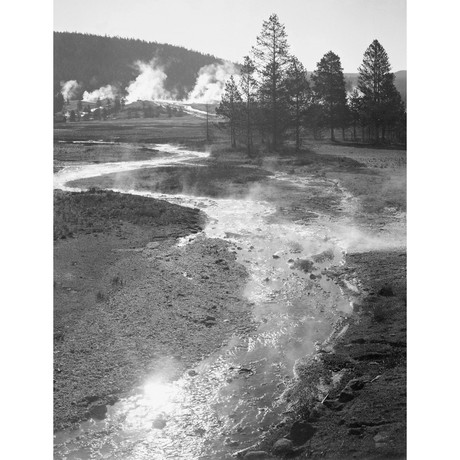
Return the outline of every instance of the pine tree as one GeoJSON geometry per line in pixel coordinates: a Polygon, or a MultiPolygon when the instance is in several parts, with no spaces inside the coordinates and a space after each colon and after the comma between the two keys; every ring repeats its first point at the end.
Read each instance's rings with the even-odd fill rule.
{"type": "Polygon", "coordinates": [[[242,100],[241,95],[236,84],[233,76],[231,76],[229,80],[226,82],[223,96],[219,106],[216,109],[216,113],[225,117],[229,120],[231,143],[232,148],[236,148],[236,132],[241,119],[241,110],[242,100]]]}
{"type": "Polygon", "coordinates": [[[54,98],[54,113],[60,112],[63,110],[65,101],[63,96],[60,92],[56,94],[54,98]]]}
{"type": "Polygon", "coordinates": [[[388,55],[378,40],[374,40],[364,53],[363,63],[359,68],[358,88],[363,93],[363,105],[365,113],[374,129],[376,140],[379,141],[380,135],[380,130],[382,133],[382,140],[385,140],[385,128],[389,125],[394,124],[395,117],[401,116],[402,100],[394,85],[394,75],[391,71],[388,55]]]}
{"type": "Polygon", "coordinates": [[[314,90],[316,99],[323,109],[325,119],[330,129],[331,135],[331,140],[335,140],[334,133],[334,128],[343,126],[344,122],[344,115],[346,111],[346,95],[344,75],[339,56],[329,50],[317,65],[317,68],[313,74],[312,79],[314,83],[314,90]]]}
{"type": "Polygon", "coordinates": [[[254,63],[249,56],[245,56],[243,65],[240,70],[240,77],[239,86],[241,90],[242,98],[243,102],[242,107],[243,117],[242,124],[242,128],[245,134],[245,139],[248,155],[251,155],[253,140],[253,128],[255,121],[254,119],[255,115],[255,106],[257,94],[257,83],[254,77],[255,69],[254,63]]]}
{"type": "Polygon", "coordinates": [[[300,139],[301,129],[307,108],[311,92],[307,76],[307,72],[301,62],[296,57],[292,57],[287,72],[287,86],[288,100],[291,122],[295,132],[296,151],[300,150],[301,141],[300,139]]]}
{"type": "Polygon", "coordinates": [[[114,104],[113,109],[114,113],[118,113],[121,109],[121,102],[119,97],[116,97],[114,100],[114,104]]]}
{"type": "Polygon", "coordinates": [[[267,129],[271,136],[271,147],[276,150],[287,127],[286,118],[287,109],[286,105],[286,71],[289,61],[289,47],[284,25],[279,22],[279,18],[276,14],[272,14],[267,21],[263,22],[262,30],[260,34],[257,38],[257,45],[253,48],[253,52],[260,83],[259,90],[259,101],[263,107],[264,118],[263,123],[263,130],[267,129]]]}
{"type": "Polygon", "coordinates": [[[354,88],[348,98],[348,103],[349,111],[353,128],[353,140],[356,141],[356,129],[359,124],[363,122],[363,116],[362,112],[363,106],[362,102],[363,102],[362,96],[358,89],[354,88]]]}

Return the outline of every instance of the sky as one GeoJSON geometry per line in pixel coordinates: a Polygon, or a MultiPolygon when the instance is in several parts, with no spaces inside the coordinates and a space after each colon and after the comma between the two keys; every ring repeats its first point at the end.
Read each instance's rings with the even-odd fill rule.
{"type": "Polygon", "coordinates": [[[356,73],[366,49],[374,39],[378,39],[388,54],[393,71],[406,70],[406,0],[76,0],[54,0],[54,30],[90,33],[100,35],[118,36],[172,44],[207,53],[235,62],[242,62],[243,56],[248,54],[262,28],[262,24],[273,12],[278,15],[281,23],[285,25],[292,54],[298,57],[308,70],[314,70],[317,63],[326,52],[332,51],[339,55],[344,72],[356,73]]]}

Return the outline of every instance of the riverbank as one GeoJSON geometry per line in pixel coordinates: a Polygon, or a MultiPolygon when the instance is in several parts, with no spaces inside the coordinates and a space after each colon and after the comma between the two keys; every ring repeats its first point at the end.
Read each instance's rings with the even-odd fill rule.
{"type": "Polygon", "coordinates": [[[162,201],[110,192],[95,191],[76,193],[55,191],[54,303],[54,429],[59,430],[91,417],[103,417],[107,407],[141,383],[152,373],[162,369],[161,359],[169,358],[173,364],[172,377],[179,375],[216,349],[233,334],[242,333],[251,328],[250,308],[241,296],[247,275],[245,269],[235,262],[235,256],[227,250],[227,244],[220,240],[197,240],[192,246],[176,247],[177,239],[200,231],[204,224],[204,215],[195,209],[185,208],[162,201]]]}
{"type": "MultiPolygon", "coordinates": [[[[278,452],[275,443],[282,437],[295,448],[285,454],[334,458],[403,455],[405,440],[397,436],[405,430],[405,327],[396,328],[405,321],[405,255],[399,248],[405,245],[405,152],[360,152],[360,156],[350,147],[316,144],[297,154],[287,152],[279,157],[248,159],[224,149],[211,152],[211,157],[184,165],[128,171],[80,180],[71,185],[81,187],[101,186],[158,193],[171,193],[268,201],[275,211],[263,219],[274,224],[292,224],[323,229],[325,245],[330,237],[347,250],[346,265],[330,269],[320,275],[336,280],[345,293],[358,282],[360,293],[353,292],[354,315],[340,315],[331,338],[304,361],[300,360],[295,366],[296,380],[286,393],[287,418],[262,429],[269,434],[258,442],[266,457],[278,452]],[[393,295],[379,295],[380,289],[390,285],[393,295]],[[383,412],[376,399],[382,399],[389,412],[383,412]],[[339,445],[332,439],[333,433],[338,433],[339,445]],[[315,434],[305,441],[305,431],[315,434]],[[305,398],[306,392],[314,398],[305,398]]],[[[93,275],[99,284],[87,285],[79,292],[71,287],[67,292],[76,299],[87,298],[88,314],[78,323],[78,318],[69,318],[69,323],[81,325],[63,352],[66,373],[62,377],[63,395],[70,395],[81,386],[86,391],[66,403],[70,410],[57,409],[69,423],[104,415],[105,407],[139,383],[165,363],[156,361],[158,356],[166,357],[178,375],[218,347],[233,333],[244,335],[252,328],[251,307],[242,297],[248,276],[224,241],[199,238],[186,247],[175,247],[176,238],[203,229],[194,209],[192,214],[156,212],[150,216],[165,216],[160,229],[156,220],[139,221],[139,213],[147,217],[152,213],[142,206],[125,218],[126,231],[116,222],[134,203],[104,211],[103,199],[92,209],[86,204],[77,211],[76,221],[81,230],[66,229],[55,254],[69,265],[80,254],[89,254],[76,277],[89,273],[94,263],[106,268],[93,275]],[[192,296],[182,293],[183,282],[190,284],[192,296]],[[175,232],[168,227],[172,216],[177,216],[175,232]],[[118,260],[104,260],[103,254],[117,254],[118,260]],[[68,358],[75,353],[73,343],[78,344],[78,359],[68,358]],[[145,233],[147,228],[155,229],[155,235],[145,233]],[[183,219],[191,223],[182,228],[183,219]]],[[[93,196],[117,197],[115,203],[134,196],[92,191],[93,196]]],[[[279,247],[265,255],[276,262],[279,247]]],[[[73,267],[61,266],[56,272],[64,274],[73,267]]],[[[143,198],[156,205],[164,202],[143,198]]],[[[317,273],[310,280],[320,281],[317,273]]]]}
{"type": "Polygon", "coordinates": [[[327,272],[346,292],[348,280],[359,279],[360,300],[354,303],[354,315],[336,324],[335,332],[319,346],[317,352],[296,364],[297,381],[284,395],[287,404],[286,417],[270,430],[257,447],[260,457],[247,453],[245,458],[323,458],[332,460],[358,458],[375,459],[406,458],[406,288],[406,251],[380,251],[351,254],[347,255],[345,266],[327,272]]]}

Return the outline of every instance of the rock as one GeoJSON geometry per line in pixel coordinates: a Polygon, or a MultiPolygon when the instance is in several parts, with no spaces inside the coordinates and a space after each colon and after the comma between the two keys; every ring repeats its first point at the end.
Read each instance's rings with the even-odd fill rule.
{"type": "Polygon", "coordinates": [[[343,403],[338,401],[339,400],[335,399],[330,400],[328,399],[322,404],[331,410],[335,411],[339,411],[343,409],[344,405],[343,403]]]}
{"type": "Polygon", "coordinates": [[[352,400],[355,396],[353,390],[349,387],[345,387],[342,391],[339,396],[338,401],[342,403],[345,403],[352,400]]]}
{"type": "Polygon", "coordinates": [[[326,408],[323,404],[319,403],[316,403],[314,407],[312,409],[310,413],[309,420],[311,421],[315,421],[322,417],[325,413],[326,412],[326,408]]]}
{"type": "Polygon", "coordinates": [[[346,386],[350,388],[354,391],[360,390],[364,387],[365,383],[362,380],[358,379],[353,379],[349,381],[346,386]]]}
{"type": "Polygon", "coordinates": [[[311,424],[304,421],[296,421],[292,426],[290,430],[290,437],[295,445],[301,445],[305,443],[312,438],[316,431],[316,428],[311,424]]]}
{"type": "Polygon", "coordinates": [[[167,423],[165,419],[161,416],[158,416],[152,423],[152,428],[159,429],[163,429],[166,425],[167,423]]]}
{"type": "Polygon", "coordinates": [[[376,448],[380,448],[385,447],[389,444],[387,443],[388,439],[388,433],[384,432],[379,432],[378,434],[373,437],[373,439],[375,443],[376,448]]]}
{"type": "Polygon", "coordinates": [[[311,280],[315,280],[317,278],[314,274],[310,274],[310,278],[311,280]]]}
{"type": "Polygon", "coordinates": [[[274,454],[280,456],[284,456],[292,454],[294,450],[292,441],[289,440],[285,438],[282,438],[275,442],[272,449],[274,454]]]}
{"type": "Polygon", "coordinates": [[[393,290],[392,290],[391,286],[387,285],[383,286],[378,293],[380,296],[391,297],[389,296],[394,296],[393,290]]]}
{"type": "Polygon", "coordinates": [[[192,369],[188,371],[188,375],[192,377],[196,376],[197,375],[199,374],[194,370],[192,369]]]}
{"type": "Polygon", "coordinates": [[[274,258],[272,259],[278,259],[281,257],[279,255],[275,253],[275,255],[274,253],[272,257],[274,258]]]}
{"type": "Polygon", "coordinates": [[[244,455],[244,459],[259,460],[263,460],[270,459],[271,457],[267,452],[263,451],[253,451],[251,452],[247,452],[245,456],[244,455]]]}
{"type": "Polygon", "coordinates": [[[348,434],[351,435],[358,435],[362,434],[363,431],[362,428],[359,428],[355,427],[357,428],[351,428],[348,430],[348,434]]]}
{"type": "Polygon", "coordinates": [[[89,413],[90,417],[97,420],[104,420],[106,416],[107,412],[107,406],[102,404],[100,405],[96,405],[90,408],[89,413]]]}

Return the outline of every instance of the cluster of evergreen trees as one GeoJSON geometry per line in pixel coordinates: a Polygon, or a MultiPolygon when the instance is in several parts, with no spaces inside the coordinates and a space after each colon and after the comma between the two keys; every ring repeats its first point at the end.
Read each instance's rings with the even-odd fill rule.
{"type": "Polygon", "coordinates": [[[378,41],[374,40],[365,53],[363,62],[359,69],[358,87],[347,95],[344,76],[339,56],[330,51],[323,56],[310,78],[303,64],[290,53],[285,28],[280,22],[277,15],[273,14],[263,25],[262,30],[249,56],[245,56],[237,82],[233,76],[226,83],[224,94],[216,112],[228,119],[232,147],[236,147],[238,141],[244,142],[249,155],[253,150],[255,136],[275,152],[289,136],[295,140],[296,149],[300,149],[303,130],[308,130],[317,138],[321,136],[324,129],[329,129],[331,139],[335,140],[335,129],[341,129],[345,139],[345,128],[353,127],[353,138],[357,141],[357,129],[361,128],[361,140],[403,142],[405,134],[405,107],[400,95],[396,89],[387,54],[378,41]]]}

